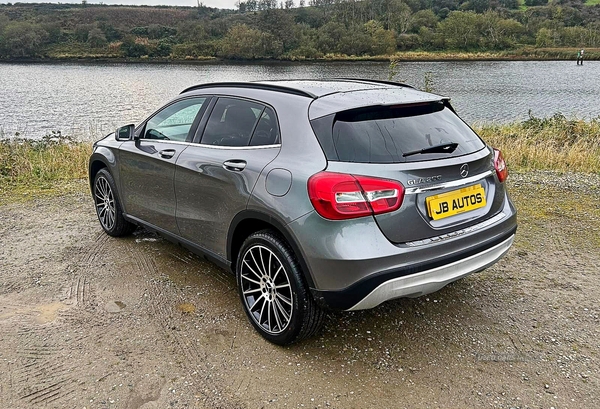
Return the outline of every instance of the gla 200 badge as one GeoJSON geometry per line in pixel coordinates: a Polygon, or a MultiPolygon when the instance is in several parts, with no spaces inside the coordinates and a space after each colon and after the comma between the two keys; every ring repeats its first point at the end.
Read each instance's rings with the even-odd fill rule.
{"type": "Polygon", "coordinates": [[[436,175],[436,176],[414,179],[409,179],[407,182],[408,185],[414,185],[426,183],[431,183],[441,181],[442,177],[442,175],[436,175]]]}

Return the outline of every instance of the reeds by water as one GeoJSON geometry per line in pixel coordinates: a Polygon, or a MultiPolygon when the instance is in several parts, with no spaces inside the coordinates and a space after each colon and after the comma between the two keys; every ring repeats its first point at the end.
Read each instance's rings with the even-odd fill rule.
{"type": "Polygon", "coordinates": [[[91,149],[91,143],[78,141],[70,137],[61,135],[60,132],[54,132],[38,140],[13,138],[0,140],[0,196],[11,196],[16,192],[23,192],[62,191],[71,181],[87,177],[87,165],[91,149]]]}
{"type": "Polygon", "coordinates": [[[475,129],[487,143],[502,150],[510,169],[523,171],[532,170],[548,170],[593,173],[600,174],[600,117],[588,121],[577,119],[568,119],[560,113],[548,118],[537,118],[532,116],[526,121],[511,124],[491,125],[485,125],[475,129]]]}

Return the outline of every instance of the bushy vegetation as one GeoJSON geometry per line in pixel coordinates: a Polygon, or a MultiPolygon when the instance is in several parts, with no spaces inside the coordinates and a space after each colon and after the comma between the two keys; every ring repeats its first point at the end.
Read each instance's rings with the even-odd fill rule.
{"type": "Polygon", "coordinates": [[[600,167],[600,117],[589,121],[567,118],[559,113],[549,118],[539,118],[532,116],[526,121],[505,125],[490,125],[484,126],[477,130],[484,140],[495,147],[501,149],[511,167],[521,170],[549,170],[596,173],[600,167]]]}
{"type": "Polygon", "coordinates": [[[63,191],[69,186],[69,182],[86,177],[88,160],[91,153],[91,143],[78,141],[59,132],[54,132],[41,139],[34,140],[16,137],[12,138],[0,139],[0,197],[31,190],[35,192],[46,191],[63,191]]]}
{"type": "MultiPolygon", "coordinates": [[[[28,4],[0,5],[0,58],[57,57],[109,57],[190,59],[212,57],[232,59],[312,59],[342,56],[379,56],[408,51],[431,52],[486,52],[490,54],[527,49],[570,48],[569,55],[577,48],[600,48],[600,5],[589,5],[580,0],[526,0],[523,4],[517,0],[317,0],[304,1],[247,0],[238,2],[238,10],[222,10],[205,7],[136,7],[75,4],[28,4]]],[[[529,51],[528,56],[535,58],[537,54],[529,51]]]]}

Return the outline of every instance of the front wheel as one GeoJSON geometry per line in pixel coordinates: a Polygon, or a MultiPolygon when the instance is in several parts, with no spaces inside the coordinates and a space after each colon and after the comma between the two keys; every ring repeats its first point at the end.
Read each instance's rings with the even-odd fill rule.
{"type": "Polygon", "coordinates": [[[269,230],[263,230],[248,237],[243,244],[238,255],[236,272],[239,292],[244,310],[255,329],[267,340],[278,345],[286,345],[314,335],[322,325],[324,314],[315,302],[304,282],[299,264],[294,254],[286,243],[280,236],[269,230]]]}
{"type": "Polygon", "coordinates": [[[115,237],[123,236],[132,233],[136,226],[124,219],[122,209],[117,196],[115,183],[111,174],[105,169],[101,169],[95,176],[93,188],[93,193],[96,211],[100,224],[106,233],[115,237]]]}

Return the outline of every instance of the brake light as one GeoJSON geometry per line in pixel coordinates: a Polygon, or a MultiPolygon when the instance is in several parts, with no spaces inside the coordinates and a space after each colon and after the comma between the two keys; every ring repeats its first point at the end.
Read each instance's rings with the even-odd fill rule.
{"type": "Polygon", "coordinates": [[[310,199],[316,211],[324,218],[335,220],[348,219],[396,211],[402,203],[404,195],[404,187],[399,182],[371,177],[329,172],[321,172],[312,176],[308,181],[308,191],[310,199]]]}
{"type": "Polygon", "coordinates": [[[494,148],[494,165],[498,178],[501,183],[507,179],[508,175],[508,170],[507,165],[504,159],[500,150],[494,148]]]}

